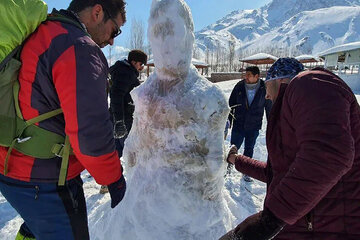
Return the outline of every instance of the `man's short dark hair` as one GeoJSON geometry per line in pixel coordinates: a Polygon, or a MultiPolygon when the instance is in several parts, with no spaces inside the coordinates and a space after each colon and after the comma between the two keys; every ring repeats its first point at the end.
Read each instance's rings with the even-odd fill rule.
{"type": "Polygon", "coordinates": [[[251,72],[255,77],[256,74],[260,75],[260,71],[258,67],[256,66],[251,66],[247,67],[245,71],[248,72],[248,71],[251,72]]]}
{"type": "Polygon", "coordinates": [[[99,4],[104,8],[106,13],[109,13],[105,14],[105,21],[109,19],[110,17],[115,19],[120,12],[124,24],[126,21],[126,13],[125,6],[126,4],[124,0],[72,0],[68,8],[68,10],[78,13],[85,9],[89,7],[93,7],[94,5],[99,4]],[[109,17],[108,14],[110,15],[109,17]]]}
{"type": "Polygon", "coordinates": [[[131,62],[131,61],[140,62],[144,64],[148,63],[147,62],[147,54],[145,53],[141,50],[136,49],[131,51],[130,51],[128,55],[128,61],[131,62]]]}

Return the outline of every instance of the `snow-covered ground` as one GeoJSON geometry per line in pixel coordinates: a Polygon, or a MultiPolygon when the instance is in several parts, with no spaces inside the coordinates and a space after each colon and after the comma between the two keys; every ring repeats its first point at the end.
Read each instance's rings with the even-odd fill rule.
{"type": "MultiPolygon", "coordinates": [[[[256,180],[249,183],[242,180],[242,174],[233,169],[230,175],[226,176],[225,183],[224,195],[229,204],[229,207],[233,214],[238,219],[234,221],[238,223],[248,216],[262,209],[263,200],[265,196],[266,188],[265,184],[256,180]]],[[[99,192],[100,187],[86,171],[81,174],[84,182],[84,188],[87,205],[89,222],[89,228],[94,231],[93,226],[103,212],[99,211],[105,204],[108,211],[115,211],[110,208],[110,194],[100,195],[99,192]]],[[[0,239],[5,240],[11,240],[15,239],[16,234],[20,226],[23,222],[21,218],[1,194],[0,195],[0,239]]],[[[254,158],[266,161],[267,155],[265,140],[265,136],[266,118],[264,118],[263,125],[254,150],[254,158]]],[[[228,99],[234,85],[239,81],[237,80],[232,80],[230,81],[216,83],[224,92],[228,99]]],[[[226,144],[229,144],[231,131],[230,130],[226,140],[226,144]]],[[[360,92],[356,96],[359,103],[360,100],[360,92]]],[[[94,230],[101,232],[102,228],[94,230]]],[[[244,151],[241,147],[240,152],[244,151]]],[[[152,240],[150,239],[143,239],[146,240],[152,240]]]]}
{"type": "MultiPolygon", "coordinates": [[[[258,211],[262,208],[262,205],[265,194],[265,184],[257,181],[250,183],[245,182],[241,180],[241,174],[234,170],[226,178],[225,185],[226,187],[224,195],[234,216],[237,218],[236,222],[239,222],[247,216],[258,211]]],[[[100,187],[86,171],[81,174],[84,181],[84,188],[88,210],[89,226],[92,232],[101,232],[103,229],[93,229],[93,227],[103,212],[103,205],[106,205],[106,209],[109,211],[115,211],[110,208],[110,194],[100,195],[99,192],[100,187]]],[[[23,221],[2,195],[0,195],[0,239],[5,240],[14,239],[19,228],[23,221]]],[[[264,124],[255,147],[254,153],[254,157],[266,161],[265,132],[264,124]]],[[[228,98],[232,89],[237,82],[237,80],[218,83],[218,85],[225,93],[228,98]]],[[[230,135],[231,131],[230,131],[226,141],[229,145],[230,135]]]]}

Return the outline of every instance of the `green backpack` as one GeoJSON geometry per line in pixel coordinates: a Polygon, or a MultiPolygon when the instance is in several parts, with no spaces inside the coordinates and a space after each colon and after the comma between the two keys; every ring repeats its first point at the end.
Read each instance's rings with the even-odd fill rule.
{"type": "Polygon", "coordinates": [[[0,1],[0,22],[2,22],[0,29],[1,34],[0,39],[0,140],[0,146],[8,147],[8,151],[5,160],[3,175],[8,174],[8,163],[12,150],[15,149],[23,154],[37,158],[44,159],[53,158],[57,156],[62,158],[58,186],[64,186],[67,176],[68,160],[72,150],[70,144],[68,136],[64,137],[36,126],[35,124],[55,116],[62,113],[62,109],[57,109],[41,115],[32,119],[25,121],[20,110],[18,100],[19,88],[18,75],[21,64],[20,57],[23,42],[44,20],[68,22],[81,28],[80,24],[62,16],[54,14],[47,16],[47,5],[41,0],[8,0],[4,1],[0,1]]]}

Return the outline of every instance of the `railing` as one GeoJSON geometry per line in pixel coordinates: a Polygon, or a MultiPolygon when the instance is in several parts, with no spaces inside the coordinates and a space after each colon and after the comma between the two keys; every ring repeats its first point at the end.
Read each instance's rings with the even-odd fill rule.
{"type": "Polygon", "coordinates": [[[360,67],[360,63],[349,64],[339,63],[338,64],[336,67],[329,67],[327,68],[338,74],[345,74],[347,75],[358,74],[360,73],[359,69],[360,67]]]}

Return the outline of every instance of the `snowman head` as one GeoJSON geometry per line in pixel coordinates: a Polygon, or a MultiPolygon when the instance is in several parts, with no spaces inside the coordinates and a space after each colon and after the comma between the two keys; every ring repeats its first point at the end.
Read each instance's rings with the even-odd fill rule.
{"type": "Polygon", "coordinates": [[[183,0],[153,0],[152,3],[148,27],[148,38],[152,49],[156,73],[163,79],[185,78],[187,76],[191,63],[194,40],[194,27],[190,9],[183,0]]]}

